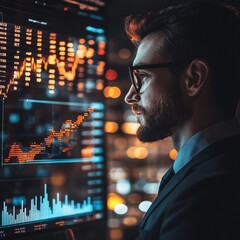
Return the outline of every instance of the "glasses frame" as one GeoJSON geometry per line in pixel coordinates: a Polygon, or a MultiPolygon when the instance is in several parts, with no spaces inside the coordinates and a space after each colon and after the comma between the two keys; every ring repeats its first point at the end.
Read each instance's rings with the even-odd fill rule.
{"type": "Polygon", "coordinates": [[[143,65],[131,66],[127,69],[129,69],[129,73],[131,82],[134,87],[135,92],[138,94],[140,94],[140,90],[142,86],[142,84],[141,80],[134,72],[134,70],[146,69],[161,68],[168,68],[176,66],[178,64],[175,62],[168,62],[164,63],[148,64],[143,65]],[[137,80],[137,85],[136,82],[134,80],[134,76],[135,76],[137,80]]]}

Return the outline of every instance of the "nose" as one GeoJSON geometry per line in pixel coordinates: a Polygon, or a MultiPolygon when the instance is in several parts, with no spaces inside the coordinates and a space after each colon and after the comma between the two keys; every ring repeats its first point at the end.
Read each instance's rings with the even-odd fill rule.
{"type": "Polygon", "coordinates": [[[132,84],[128,92],[125,97],[125,99],[124,99],[127,104],[131,105],[135,103],[140,101],[141,97],[140,99],[140,95],[135,92],[133,85],[132,84]]]}

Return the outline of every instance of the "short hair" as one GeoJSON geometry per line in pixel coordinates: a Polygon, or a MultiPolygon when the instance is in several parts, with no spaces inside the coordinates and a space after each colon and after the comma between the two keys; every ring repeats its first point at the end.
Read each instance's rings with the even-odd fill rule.
{"type": "Polygon", "coordinates": [[[227,116],[234,116],[240,95],[240,19],[239,14],[236,8],[211,2],[195,1],[167,7],[157,12],[152,12],[145,15],[132,15],[125,18],[125,31],[127,35],[136,46],[140,44],[142,39],[149,34],[155,32],[163,32],[162,45],[164,54],[174,60],[180,63],[189,63],[194,59],[201,59],[208,63],[210,67],[210,73],[212,81],[212,85],[213,93],[218,104],[227,116]]]}

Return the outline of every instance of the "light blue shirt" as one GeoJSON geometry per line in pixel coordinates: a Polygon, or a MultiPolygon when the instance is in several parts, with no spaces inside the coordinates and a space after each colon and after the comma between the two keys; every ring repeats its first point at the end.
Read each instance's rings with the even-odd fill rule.
{"type": "Polygon", "coordinates": [[[176,174],[180,169],[181,169],[195,156],[201,151],[210,145],[216,142],[225,138],[240,134],[240,126],[237,120],[236,119],[232,119],[230,120],[225,120],[217,123],[209,127],[198,132],[191,137],[185,142],[181,148],[175,161],[174,160],[173,169],[176,174]]]}

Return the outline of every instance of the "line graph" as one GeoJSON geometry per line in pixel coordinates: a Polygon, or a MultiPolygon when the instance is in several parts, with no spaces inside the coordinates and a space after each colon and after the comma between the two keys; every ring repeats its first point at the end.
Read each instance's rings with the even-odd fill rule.
{"type": "Polygon", "coordinates": [[[84,120],[86,118],[94,111],[94,107],[89,107],[88,110],[81,115],[78,115],[76,119],[72,121],[73,120],[65,120],[62,125],[61,129],[56,130],[52,128],[48,135],[44,139],[41,143],[32,142],[29,147],[25,147],[20,143],[13,143],[10,147],[9,153],[7,157],[3,161],[4,164],[11,163],[11,162],[16,163],[25,163],[33,161],[37,158],[38,160],[40,153],[44,157],[50,159],[56,157],[56,151],[58,151],[58,155],[64,154],[69,155],[70,151],[78,144],[72,140],[77,130],[84,120]],[[52,150],[52,152],[47,151],[46,152],[47,148],[52,150]]]}

